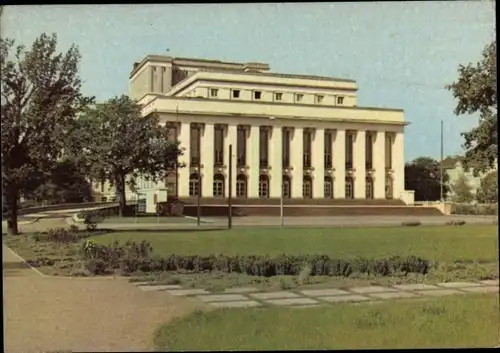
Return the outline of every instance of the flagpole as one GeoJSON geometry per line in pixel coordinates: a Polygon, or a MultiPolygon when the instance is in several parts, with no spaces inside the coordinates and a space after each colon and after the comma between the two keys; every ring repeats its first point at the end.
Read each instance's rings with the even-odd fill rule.
{"type": "MultiPolygon", "coordinates": [[[[175,168],[175,177],[176,191],[175,189],[176,194],[176,196],[175,194],[177,201],[179,198],[179,177],[178,172],[179,174],[178,167],[178,156],[176,157],[175,168]]],[[[176,106],[176,125],[177,123],[176,130],[177,135],[179,134],[177,132],[179,127],[178,120],[178,106],[176,106]]],[[[175,136],[175,142],[178,143],[178,136],[177,136],[175,136]]]]}
{"type": "Polygon", "coordinates": [[[440,160],[441,158],[440,165],[440,196],[441,202],[444,202],[443,187],[443,182],[444,178],[443,171],[443,166],[444,150],[444,146],[443,127],[443,120],[441,120],[441,126],[440,145],[440,160]]]}

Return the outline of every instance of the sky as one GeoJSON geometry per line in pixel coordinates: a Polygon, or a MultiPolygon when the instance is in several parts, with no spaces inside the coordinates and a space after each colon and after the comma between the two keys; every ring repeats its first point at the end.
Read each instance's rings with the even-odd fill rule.
{"type": "Polygon", "coordinates": [[[80,70],[84,93],[102,101],[128,92],[128,79],[133,63],[151,54],[247,62],[252,61],[268,63],[272,72],[316,75],[355,79],[358,85],[358,106],[400,108],[405,110],[405,119],[410,123],[405,132],[405,161],[421,156],[440,158],[440,120],[444,125],[444,154],[463,154],[461,133],[477,125],[476,116],[455,116],[453,112],[456,102],[445,86],[458,78],[457,65],[480,61],[483,48],[495,38],[495,12],[491,1],[378,2],[231,4],[163,4],[129,5],[33,5],[4,7],[1,25],[2,36],[14,39],[16,43],[28,46],[43,32],[58,34],[58,50],[65,51],[74,43],[78,46],[82,55],[80,70]]]}

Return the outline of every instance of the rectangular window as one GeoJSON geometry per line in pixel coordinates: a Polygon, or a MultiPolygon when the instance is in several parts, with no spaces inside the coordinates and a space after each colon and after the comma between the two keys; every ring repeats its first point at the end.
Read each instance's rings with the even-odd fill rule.
{"type": "Polygon", "coordinates": [[[310,131],[303,131],[303,164],[304,168],[310,168],[311,166],[311,153],[312,147],[312,132],[310,131]]]}
{"type": "Polygon", "coordinates": [[[324,96],[322,95],[317,95],[316,98],[316,103],[320,104],[321,103],[323,102],[324,98],[324,96]]]}
{"type": "Polygon", "coordinates": [[[282,93],[275,93],[275,100],[277,101],[281,101],[282,99],[282,93]]]}
{"type": "Polygon", "coordinates": [[[329,169],[333,167],[333,158],[332,151],[333,139],[333,135],[331,131],[325,131],[324,144],[324,166],[329,169]]]}
{"type": "Polygon", "coordinates": [[[246,131],[245,127],[240,126],[238,127],[237,136],[237,166],[240,167],[245,167],[246,165],[246,131]]]}
{"type": "Polygon", "coordinates": [[[302,102],[304,95],[302,94],[296,94],[295,97],[296,102],[302,102]]]}
{"type": "Polygon", "coordinates": [[[214,165],[218,166],[222,166],[224,163],[224,127],[221,125],[216,125],[214,131],[214,165]]]}
{"type": "Polygon", "coordinates": [[[217,97],[218,95],[218,89],[210,89],[210,96],[213,97],[217,97]]]}
{"type": "Polygon", "coordinates": [[[366,135],[365,139],[366,157],[366,169],[372,169],[373,167],[373,136],[372,132],[367,132],[366,135]]]}
{"type": "Polygon", "coordinates": [[[353,133],[348,133],[346,137],[346,163],[345,168],[348,169],[352,169],[353,167],[353,147],[354,137],[353,133]]]}
{"type": "Polygon", "coordinates": [[[342,105],[344,102],[344,97],[340,96],[338,97],[337,98],[337,104],[342,105]]]}
{"type": "Polygon", "coordinates": [[[235,98],[240,98],[240,90],[233,90],[232,93],[232,97],[235,98]]]}
{"type": "Polygon", "coordinates": [[[285,168],[289,168],[290,166],[290,150],[291,132],[289,129],[285,128],[283,130],[282,140],[283,160],[283,167],[285,168]]]}
{"type": "Polygon", "coordinates": [[[254,99],[256,100],[260,100],[261,98],[262,92],[260,91],[254,91],[254,99]]]}
{"type": "Polygon", "coordinates": [[[201,144],[201,127],[197,125],[191,125],[190,138],[190,162],[191,166],[199,166],[200,162],[201,148],[200,150],[201,144]]]}
{"type": "Polygon", "coordinates": [[[265,127],[261,127],[260,130],[260,149],[259,153],[260,157],[260,167],[263,168],[267,168],[268,166],[268,160],[269,142],[269,138],[268,129],[265,127]]]}

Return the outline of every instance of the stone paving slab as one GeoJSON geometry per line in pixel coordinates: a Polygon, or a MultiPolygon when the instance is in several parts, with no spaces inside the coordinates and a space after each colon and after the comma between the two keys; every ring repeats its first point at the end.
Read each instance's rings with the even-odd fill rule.
{"type": "Polygon", "coordinates": [[[207,303],[212,302],[224,302],[235,301],[239,301],[243,300],[244,301],[249,299],[240,294],[223,294],[219,295],[203,295],[195,297],[207,303]]]}
{"type": "Polygon", "coordinates": [[[270,304],[279,305],[301,305],[314,304],[318,304],[318,302],[317,301],[310,298],[293,298],[289,299],[282,299],[266,300],[265,302],[270,304]]]}
{"type": "Polygon", "coordinates": [[[224,290],[224,293],[228,293],[235,294],[245,293],[258,292],[259,290],[258,288],[252,287],[243,287],[241,288],[229,288],[224,290]]]}
{"type": "Polygon", "coordinates": [[[393,285],[393,287],[394,287],[401,290],[406,290],[410,291],[419,290],[424,290],[439,289],[439,287],[433,285],[417,283],[418,284],[411,284],[393,285]]]}
{"type": "Polygon", "coordinates": [[[367,294],[371,297],[379,299],[392,299],[411,298],[418,297],[418,295],[413,293],[407,292],[397,292],[395,293],[377,293],[367,294]]]}
{"type": "Polygon", "coordinates": [[[197,295],[210,294],[209,292],[203,289],[189,289],[181,290],[183,289],[179,289],[175,290],[166,290],[167,293],[174,296],[184,296],[197,295]]]}
{"type": "Polygon", "coordinates": [[[144,291],[155,291],[172,290],[179,289],[182,287],[179,285],[140,285],[137,287],[144,291]]]}
{"type": "Polygon", "coordinates": [[[219,308],[235,308],[248,307],[252,307],[261,306],[260,302],[248,300],[250,301],[245,301],[225,302],[214,302],[208,304],[219,308]]]}
{"type": "Polygon", "coordinates": [[[480,283],[472,282],[447,282],[445,283],[438,283],[437,286],[448,288],[455,288],[474,287],[478,287],[482,285],[480,283]]]}
{"type": "Polygon", "coordinates": [[[418,293],[423,295],[430,296],[443,296],[457,294],[463,294],[465,293],[455,289],[438,289],[436,290],[428,290],[418,291],[418,293]]]}
{"type": "Polygon", "coordinates": [[[303,290],[299,292],[303,294],[303,295],[310,296],[310,297],[327,296],[341,295],[345,295],[352,294],[349,292],[344,290],[336,289],[313,289],[311,290],[303,290]]]}
{"type": "Polygon", "coordinates": [[[266,300],[269,299],[280,299],[295,298],[299,298],[300,296],[294,293],[286,291],[280,291],[276,292],[255,293],[248,294],[248,295],[256,299],[266,300]]]}
{"type": "Polygon", "coordinates": [[[498,279],[496,280],[485,280],[479,282],[484,285],[499,286],[499,281],[498,279]]]}
{"type": "Polygon", "coordinates": [[[363,294],[380,293],[397,292],[398,292],[398,290],[393,288],[380,286],[367,286],[365,287],[354,287],[349,289],[349,291],[356,293],[363,294]]]}
{"type": "Polygon", "coordinates": [[[371,299],[367,297],[362,295],[343,295],[341,296],[334,296],[322,297],[316,298],[322,300],[329,302],[347,302],[366,301],[371,299]]]}
{"type": "Polygon", "coordinates": [[[477,287],[461,288],[462,291],[470,292],[475,293],[499,293],[500,290],[499,287],[495,286],[480,286],[482,287],[477,287]]]}

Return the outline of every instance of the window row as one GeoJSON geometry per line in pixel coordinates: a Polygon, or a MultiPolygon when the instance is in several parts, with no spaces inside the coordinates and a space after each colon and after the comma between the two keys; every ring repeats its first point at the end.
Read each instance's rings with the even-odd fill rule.
{"type": "MultiPolygon", "coordinates": [[[[215,88],[209,88],[209,96],[212,98],[219,98],[219,89],[215,88]]],[[[241,96],[241,90],[237,89],[231,89],[231,99],[239,99],[241,96]]],[[[263,91],[255,90],[252,93],[252,100],[261,100],[262,98],[263,91]]],[[[304,94],[300,93],[293,94],[294,98],[294,102],[299,103],[304,102],[304,94]]],[[[273,101],[283,101],[283,92],[273,92],[273,101]]],[[[314,100],[316,104],[320,104],[324,102],[325,95],[320,95],[316,94],[314,100]]],[[[337,105],[343,105],[345,97],[341,96],[335,96],[335,101],[337,105]]]]}
{"type": "MultiPolygon", "coordinates": [[[[215,174],[213,184],[213,197],[225,197],[225,180],[224,176],[220,174],[215,174]]],[[[260,198],[270,198],[270,188],[269,177],[266,175],[259,175],[258,193],[260,198]]],[[[236,179],[236,198],[247,198],[247,176],[239,174],[236,179]]],[[[197,174],[191,174],[189,182],[189,195],[194,196],[201,195],[201,183],[197,174]]],[[[302,187],[302,198],[313,198],[313,185],[312,178],[304,175],[302,187]]],[[[330,199],[334,199],[334,185],[332,177],[324,177],[324,188],[323,192],[324,198],[330,199]]],[[[283,176],[282,187],[283,198],[292,198],[291,178],[287,176],[283,176]]],[[[351,177],[346,177],[345,182],[345,198],[350,199],[354,199],[354,179],[351,177]]],[[[374,199],[374,184],[372,178],[367,176],[365,186],[365,199],[374,199]]],[[[385,199],[393,199],[393,183],[391,178],[386,178],[385,189],[385,199]]]]}

